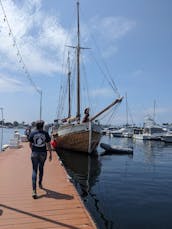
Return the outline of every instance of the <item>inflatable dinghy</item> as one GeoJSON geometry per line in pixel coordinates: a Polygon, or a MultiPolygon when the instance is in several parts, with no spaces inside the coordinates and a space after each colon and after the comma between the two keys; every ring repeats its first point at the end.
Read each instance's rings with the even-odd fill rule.
{"type": "Polygon", "coordinates": [[[100,147],[104,149],[105,150],[104,154],[133,154],[133,148],[122,147],[120,146],[115,145],[111,145],[103,143],[100,143],[100,147]]]}

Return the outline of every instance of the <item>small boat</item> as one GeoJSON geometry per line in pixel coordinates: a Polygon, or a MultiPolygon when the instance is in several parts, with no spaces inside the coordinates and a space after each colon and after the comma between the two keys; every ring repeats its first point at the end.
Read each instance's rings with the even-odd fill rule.
{"type": "Polygon", "coordinates": [[[113,136],[114,137],[122,137],[123,131],[124,133],[125,128],[120,128],[120,129],[112,131],[111,133],[113,136]]]}
{"type": "Polygon", "coordinates": [[[111,154],[133,154],[133,148],[123,147],[115,145],[111,145],[103,143],[100,143],[100,147],[104,149],[105,150],[105,154],[104,152],[103,155],[106,154],[107,154],[107,152],[111,154]]]}
{"type": "Polygon", "coordinates": [[[4,151],[10,146],[8,144],[4,144],[2,147],[2,151],[4,151]]]}
{"type": "Polygon", "coordinates": [[[172,132],[170,132],[172,131],[168,132],[161,137],[161,141],[165,142],[166,143],[172,143],[172,132]]]}

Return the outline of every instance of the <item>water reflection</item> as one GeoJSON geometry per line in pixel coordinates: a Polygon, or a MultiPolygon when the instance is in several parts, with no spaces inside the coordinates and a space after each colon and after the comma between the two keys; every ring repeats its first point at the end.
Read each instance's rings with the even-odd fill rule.
{"type": "Polygon", "coordinates": [[[72,178],[72,179],[76,186],[79,190],[82,197],[86,197],[96,182],[101,172],[101,162],[99,159],[98,155],[94,155],[92,156],[81,153],[62,150],[57,152],[66,169],[68,173],[72,178]]]}
{"type": "Polygon", "coordinates": [[[99,177],[101,173],[101,169],[102,165],[99,155],[92,155],[92,156],[76,152],[72,152],[61,150],[63,151],[58,151],[58,154],[69,175],[71,176],[72,180],[72,181],[80,194],[80,195],[85,203],[86,207],[89,209],[90,213],[96,212],[96,216],[94,215],[92,216],[100,219],[102,223],[98,223],[104,225],[106,229],[112,228],[112,226],[113,222],[107,218],[106,219],[105,213],[99,206],[100,201],[98,197],[95,193],[93,193],[92,189],[96,183],[97,182],[99,182],[99,177]],[[90,206],[90,199],[92,204],[90,206]]]}
{"type": "Polygon", "coordinates": [[[172,195],[170,190],[172,189],[171,177],[172,171],[172,145],[167,145],[162,142],[148,141],[132,141],[132,139],[118,138],[113,138],[103,137],[102,142],[118,145],[125,147],[129,147],[133,146],[134,150],[133,157],[131,158],[126,155],[114,155],[100,156],[103,151],[100,147],[98,147],[99,155],[93,157],[79,153],[63,151],[58,153],[66,169],[82,198],[86,206],[93,217],[94,218],[99,229],[110,229],[121,228],[125,229],[132,228],[155,228],[160,229],[167,219],[169,222],[166,228],[171,228],[172,223],[170,215],[172,203],[172,195]],[[156,227],[151,227],[151,221],[156,227]],[[162,211],[161,208],[168,209],[162,211]]]}
{"type": "Polygon", "coordinates": [[[164,158],[164,156],[167,156],[162,153],[163,151],[166,155],[168,152],[168,148],[170,151],[172,147],[171,146],[164,143],[165,142],[157,141],[151,141],[147,140],[143,141],[137,140],[139,141],[134,141],[135,149],[136,152],[139,153],[140,157],[145,161],[150,164],[154,164],[155,162],[155,160],[159,160],[164,158]]]}

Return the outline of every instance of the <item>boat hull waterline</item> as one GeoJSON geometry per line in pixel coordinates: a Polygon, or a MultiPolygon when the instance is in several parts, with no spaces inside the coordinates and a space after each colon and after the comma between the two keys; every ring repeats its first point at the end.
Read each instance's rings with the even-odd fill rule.
{"type": "Polygon", "coordinates": [[[81,123],[83,124],[71,125],[73,124],[66,125],[59,127],[58,132],[57,130],[58,135],[56,139],[58,147],[58,148],[70,150],[72,151],[76,151],[88,153],[89,151],[89,144],[90,146],[90,153],[96,151],[96,149],[99,143],[101,136],[101,130],[100,126],[94,124],[94,126],[92,123],[91,130],[91,138],[90,136],[89,123],[81,123]],[[91,144],[90,142],[91,140],[91,144]]]}

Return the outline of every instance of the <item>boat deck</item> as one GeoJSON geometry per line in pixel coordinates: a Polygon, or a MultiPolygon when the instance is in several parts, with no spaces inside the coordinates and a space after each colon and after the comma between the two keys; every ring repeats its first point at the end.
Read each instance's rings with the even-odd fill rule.
{"type": "Polygon", "coordinates": [[[53,154],[52,162],[46,161],[44,171],[43,189],[37,189],[38,199],[32,199],[32,192],[31,179],[32,167],[30,157],[30,151],[28,143],[23,143],[20,149],[8,149],[4,152],[0,153],[0,229],[9,229],[13,228],[20,229],[48,228],[73,229],[88,229],[97,228],[81,200],[77,191],[73,185],[68,179],[67,173],[61,164],[55,152],[53,154]]]}

